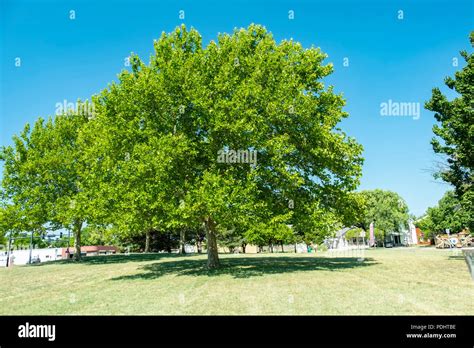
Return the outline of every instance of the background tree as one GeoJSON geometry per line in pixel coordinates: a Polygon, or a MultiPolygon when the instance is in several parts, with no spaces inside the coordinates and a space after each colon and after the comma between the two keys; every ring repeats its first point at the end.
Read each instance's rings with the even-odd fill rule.
{"type": "MultiPolygon", "coordinates": [[[[447,165],[434,175],[454,186],[456,195],[466,210],[471,210],[471,216],[474,209],[474,190],[473,186],[474,174],[474,111],[473,107],[474,99],[474,55],[461,50],[460,55],[467,61],[465,67],[456,73],[454,78],[448,77],[444,81],[448,88],[457,92],[459,96],[450,101],[441,92],[438,88],[433,89],[431,99],[425,104],[425,108],[435,113],[435,118],[439,123],[433,126],[434,137],[431,142],[435,153],[445,156],[447,165]]],[[[474,218],[467,222],[470,229],[474,229],[474,218]]],[[[470,35],[470,42],[474,47],[474,30],[470,35]]]]}
{"type": "MultiPolygon", "coordinates": [[[[41,171],[36,167],[35,162],[42,157],[37,154],[33,153],[32,147],[37,146],[44,134],[41,130],[35,129],[32,136],[31,126],[27,123],[20,135],[13,137],[13,145],[0,148],[0,158],[4,163],[4,171],[0,191],[0,201],[3,212],[0,223],[3,226],[4,232],[10,232],[16,236],[23,232],[28,231],[39,232],[48,221],[48,208],[49,200],[39,182],[38,181],[41,171]]],[[[37,122],[42,124],[42,119],[37,122]]]]}
{"type": "Polygon", "coordinates": [[[402,228],[407,228],[409,216],[408,207],[404,200],[396,193],[391,191],[377,189],[375,190],[366,190],[359,193],[363,200],[364,204],[364,211],[356,225],[360,227],[365,231],[369,231],[370,223],[374,222],[375,228],[379,230],[382,237],[383,244],[388,233],[393,232],[400,232],[402,228]]]}
{"type": "Polygon", "coordinates": [[[435,207],[428,208],[426,215],[416,221],[415,225],[421,229],[425,237],[433,240],[437,234],[445,234],[447,229],[449,229],[451,234],[458,233],[466,229],[473,218],[471,209],[467,209],[461,203],[454,191],[448,191],[445,194],[435,207]]]}
{"type": "Polygon", "coordinates": [[[21,224],[22,221],[18,218],[20,211],[19,207],[5,202],[0,202],[0,243],[4,249],[8,249],[8,245],[11,236],[16,236],[23,231],[23,227],[21,224]]]}
{"type": "Polygon", "coordinates": [[[219,244],[227,248],[231,254],[232,253],[242,247],[242,252],[245,253],[245,248],[248,242],[243,232],[238,229],[235,225],[232,229],[221,230],[219,244]]]}
{"type": "Polygon", "coordinates": [[[87,218],[86,207],[89,201],[82,189],[83,176],[82,171],[84,167],[81,161],[81,149],[76,141],[83,125],[88,121],[89,115],[81,112],[87,107],[59,115],[46,121],[39,117],[32,129],[27,124],[21,134],[13,138],[14,142],[12,146],[2,147],[0,158],[5,162],[2,184],[2,196],[4,200],[10,201],[20,208],[18,212],[17,219],[22,225],[23,230],[41,233],[47,223],[56,229],[72,229],[76,248],[75,259],[80,260],[81,230],[87,218]]]}

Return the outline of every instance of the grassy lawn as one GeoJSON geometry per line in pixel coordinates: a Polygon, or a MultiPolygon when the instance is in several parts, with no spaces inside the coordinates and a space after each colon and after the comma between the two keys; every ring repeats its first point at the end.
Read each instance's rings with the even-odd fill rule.
{"type": "Polygon", "coordinates": [[[474,314],[474,283],[471,279],[464,260],[460,252],[421,248],[396,248],[366,251],[362,254],[337,253],[299,254],[268,254],[220,255],[223,268],[212,272],[205,271],[205,255],[180,256],[163,254],[102,256],[86,258],[82,263],[60,261],[29,266],[17,266],[12,269],[0,268],[0,315],[25,314],[192,314],[320,314],[324,315],[359,314],[417,314],[421,315],[474,314]]]}

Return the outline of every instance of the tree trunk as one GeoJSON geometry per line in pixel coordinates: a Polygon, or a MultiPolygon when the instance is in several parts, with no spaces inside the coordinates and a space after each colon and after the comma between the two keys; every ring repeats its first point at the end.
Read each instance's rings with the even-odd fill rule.
{"type": "Polygon", "coordinates": [[[9,235],[9,239],[7,252],[6,267],[8,267],[10,266],[9,261],[10,263],[10,253],[12,245],[12,234],[10,230],[9,235]]]}
{"type": "Polygon", "coordinates": [[[245,255],[246,251],[246,245],[244,242],[242,245],[242,251],[245,255]]]}
{"type": "Polygon", "coordinates": [[[145,248],[144,252],[147,253],[149,252],[150,248],[150,240],[151,238],[150,231],[147,231],[146,233],[145,248]]]}
{"type": "Polygon", "coordinates": [[[205,221],[206,232],[207,250],[207,254],[208,258],[207,263],[207,269],[217,269],[220,265],[218,255],[217,241],[216,234],[216,229],[215,222],[209,216],[205,221]]]}
{"type": "Polygon", "coordinates": [[[168,253],[171,253],[172,252],[171,245],[171,233],[167,233],[167,239],[168,241],[167,246],[166,248],[168,253]]]}
{"type": "Polygon", "coordinates": [[[33,233],[34,233],[32,229],[30,238],[29,253],[29,259],[28,264],[31,264],[32,260],[32,256],[33,242],[33,233]]]}
{"type": "Polygon", "coordinates": [[[180,252],[181,254],[185,254],[186,253],[185,248],[185,232],[184,228],[180,230],[180,252]]]}
{"type": "Polygon", "coordinates": [[[283,254],[284,252],[284,245],[282,241],[281,243],[281,250],[283,254]]]}
{"type": "Polygon", "coordinates": [[[202,245],[201,238],[199,234],[197,234],[196,239],[196,245],[197,251],[200,255],[202,252],[202,245]]]}
{"type": "Polygon", "coordinates": [[[74,240],[75,252],[74,256],[76,261],[80,261],[81,259],[81,235],[82,225],[82,221],[75,221],[73,228],[74,228],[74,240]]]}

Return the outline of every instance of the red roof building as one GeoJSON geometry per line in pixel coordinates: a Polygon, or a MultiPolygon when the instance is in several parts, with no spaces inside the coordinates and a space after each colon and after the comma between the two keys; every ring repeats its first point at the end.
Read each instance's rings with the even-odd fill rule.
{"type": "MultiPolygon", "coordinates": [[[[81,249],[81,255],[84,256],[92,256],[103,255],[114,254],[118,252],[118,248],[113,246],[82,246],[81,249]]],[[[62,258],[67,258],[67,252],[68,248],[62,248],[61,252],[62,258]]],[[[75,253],[75,247],[69,247],[69,254],[72,255],[75,253]]]]}

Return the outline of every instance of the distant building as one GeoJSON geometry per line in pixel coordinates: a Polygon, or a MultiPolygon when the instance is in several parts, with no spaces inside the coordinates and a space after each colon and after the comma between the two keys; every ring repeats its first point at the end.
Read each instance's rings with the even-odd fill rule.
{"type": "MultiPolygon", "coordinates": [[[[359,236],[348,238],[347,233],[352,230],[357,229],[357,227],[345,227],[345,228],[338,230],[333,237],[326,238],[324,242],[328,249],[334,249],[345,250],[363,248],[368,247],[367,242],[368,242],[367,238],[363,237],[364,232],[359,236]]],[[[401,226],[399,230],[386,233],[385,237],[385,241],[381,240],[377,240],[377,244],[380,246],[390,247],[416,245],[418,242],[418,238],[416,233],[416,229],[413,223],[409,221],[408,229],[401,226]]]]}
{"type": "MultiPolygon", "coordinates": [[[[104,255],[113,254],[117,253],[119,249],[117,247],[111,246],[82,246],[81,249],[81,256],[91,256],[104,255]]],[[[69,249],[69,254],[72,258],[75,252],[75,247],[69,247],[69,248],[62,248],[61,252],[62,258],[66,259],[68,254],[68,249],[69,249]]]]}
{"type": "Polygon", "coordinates": [[[408,244],[408,235],[407,231],[393,231],[395,232],[390,232],[386,234],[384,243],[386,247],[403,246],[407,246],[408,244]]]}
{"type": "Polygon", "coordinates": [[[415,226],[413,221],[409,220],[408,223],[408,230],[405,226],[401,225],[398,231],[393,231],[386,234],[385,243],[386,246],[410,246],[419,244],[419,237],[417,233],[417,230],[415,226]]]}

